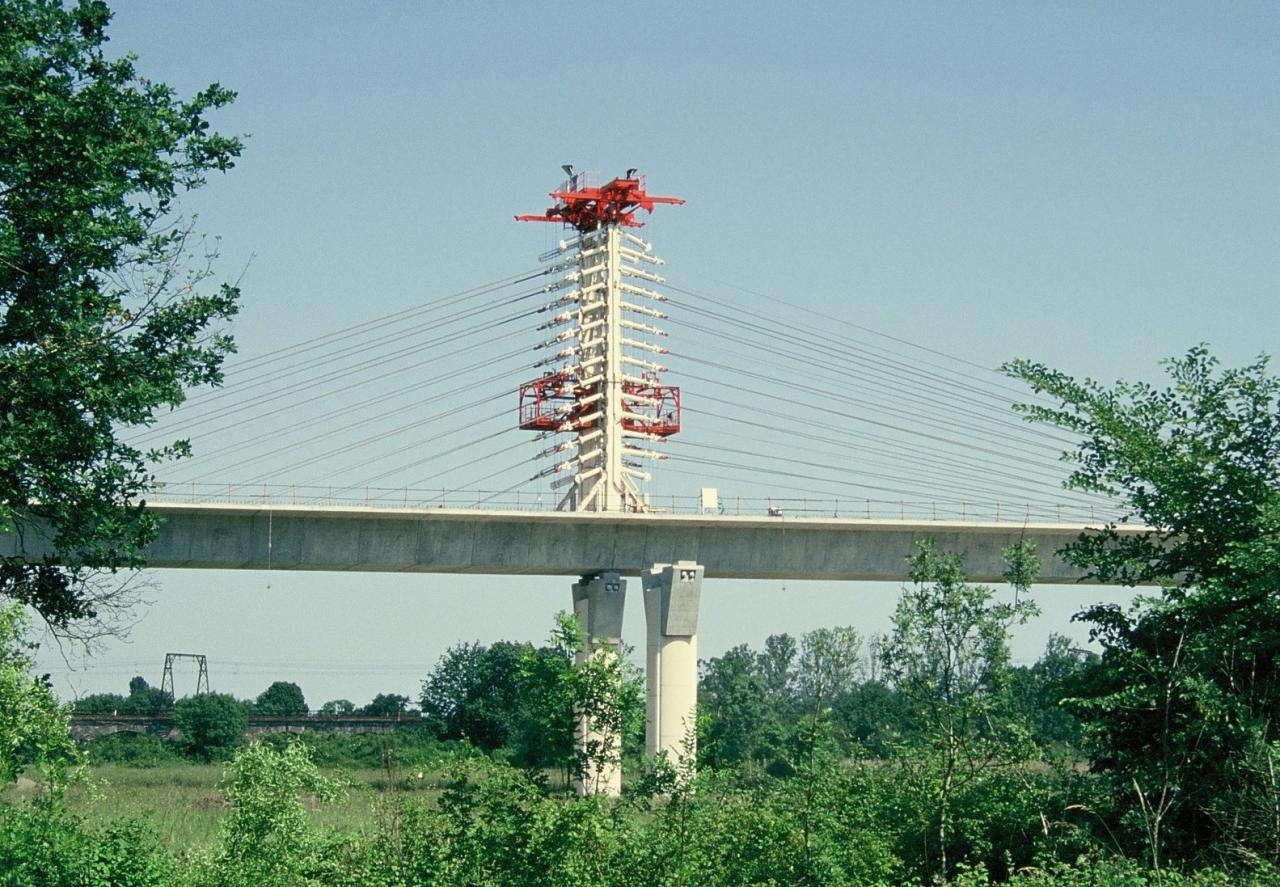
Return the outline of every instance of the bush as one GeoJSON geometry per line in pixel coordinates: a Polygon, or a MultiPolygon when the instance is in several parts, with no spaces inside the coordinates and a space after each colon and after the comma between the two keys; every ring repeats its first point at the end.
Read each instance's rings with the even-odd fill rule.
{"type": "Polygon", "coordinates": [[[120,694],[108,693],[97,693],[87,695],[74,701],[71,706],[75,714],[114,714],[123,713],[126,706],[126,698],[120,694]]]}
{"type": "Polygon", "coordinates": [[[83,748],[87,753],[91,764],[117,764],[132,767],[147,768],[165,765],[181,760],[179,746],[151,735],[128,732],[121,732],[98,737],[84,744],[83,748]]]}
{"type": "Polygon", "coordinates": [[[468,744],[452,741],[440,741],[421,727],[404,727],[388,733],[363,733],[311,732],[300,734],[274,734],[262,737],[262,742],[280,751],[292,742],[300,742],[307,747],[311,760],[318,766],[329,768],[378,769],[388,766],[419,769],[438,766],[445,761],[472,754],[468,744]]]}
{"type": "Polygon", "coordinates": [[[116,821],[101,829],[89,830],[80,819],[64,812],[56,800],[47,800],[18,806],[0,806],[0,887],[163,887],[175,882],[174,862],[147,825],[131,820],[116,821]]]}
{"type": "Polygon", "coordinates": [[[174,714],[175,721],[183,735],[183,745],[189,754],[203,760],[226,759],[241,740],[247,724],[247,719],[243,705],[231,696],[224,694],[208,693],[182,699],[175,705],[174,714]]]}
{"type": "Polygon", "coordinates": [[[342,785],[319,774],[302,744],[293,741],[281,752],[257,741],[238,751],[228,769],[224,793],[233,806],[222,822],[219,845],[195,879],[197,883],[227,887],[321,883],[332,883],[324,874],[330,864],[327,837],[312,824],[302,800],[304,794],[319,802],[333,802],[342,796],[342,785]]]}

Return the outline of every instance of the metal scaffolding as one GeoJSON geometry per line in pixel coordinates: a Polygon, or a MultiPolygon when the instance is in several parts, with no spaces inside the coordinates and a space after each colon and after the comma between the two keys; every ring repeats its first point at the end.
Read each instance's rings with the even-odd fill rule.
{"type": "Polygon", "coordinates": [[[651,212],[656,204],[683,204],[682,198],[647,195],[644,181],[631,171],[598,187],[568,166],[569,179],[551,195],[557,202],[542,215],[517,216],[518,220],[560,222],[577,232],[541,257],[560,278],[546,289],[559,295],[542,309],[555,314],[538,329],[559,331],[536,347],[557,350],[539,363],[545,373],[520,387],[519,427],[547,435],[573,435],[543,452],[563,458],[539,473],[543,476],[562,475],[551,482],[554,489],[565,489],[558,511],[648,511],[648,502],[638,483],[650,479],[644,460],[664,460],[665,455],[649,447],[680,430],[680,389],[662,384],[659,375],[667,369],[656,360],[668,351],[655,341],[667,335],[655,322],[668,319],[661,307],[667,296],[653,288],[665,281],[653,269],[663,264],[646,241],[625,229],[642,227],[637,211],[651,212]]]}

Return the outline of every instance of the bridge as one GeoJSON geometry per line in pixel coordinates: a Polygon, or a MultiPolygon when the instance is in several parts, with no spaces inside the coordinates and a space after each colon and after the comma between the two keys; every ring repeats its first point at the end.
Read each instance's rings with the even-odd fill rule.
{"type": "MultiPolygon", "coordinates": [[[[183,569],[314,570],[571,576],[575,612],[584,628],[584,655],[618,655],[627,578],[641,585],[647,621],[647,752],[677,754],[683,746],[696,703],[698,612],[703,579],[904,580],[907,557],[922,537],[963,555],[972,580],[1000,582],[1002,547],[1025,538],[1038,544],[1045,583],[1070,583],[1083,577],[1056,552],[1082,532],[1125,517],[1106,495],[1064,486],[1062,456],[1080,443],[1060,429],[1026,426],[1009,404],[1038,401],[977,357],[949,354],[746,289],[719,294],[667,285],[651,245],[634,234],[643,213],[682,200],[651,195],[635,170],[602,184],[570,168],[549,209],[525,220],[554,222],[557,239],[537,267],[230,364],[223,390],[197,392],[173,415],[126,437],[142,452],[190,437],[198,457],[165,470],[148,506],[163,519],[159,536],[147,554],[150,566],[183,569]],[[680,315],[680,345],[668,347],[668,312],[680,315]]],[[[34,523],[0,542],[10,554],[53,555],[34,523]]],[[[617,792],[620,771],[614,766],[586,776],[595,791],[617,792]]]]}
{"type": "MultiPolygon", "coordinates": [[[[248,718],[245,735],[252,736],[280,733],[326,732],[331,733],[390,733],[402,726],[421,723],[419,718],[361,716],[357,715],[302,715],[298,716],[253,716],[248,718]]],[[[171,714],[77,714],[73,713],[70,719],[71,734],[77,741],[86,742],[98,737],[120,733],[144,734],[167,740],[179,740],[182,734],[171,714]]]]}
{"type": "Polygon", "coordinates": [[[1056,584],[1083,581],[1083,571],[1062,561],[1056,551],[1080,536],[1086,525],[1061,523],[796,517],[495,510],[158,502],[149,506],[163,520],[160,535],[148,552],[148,564],[154,568],[301,570],[582,576],[607,569],[635,576],[657,563],[700,562],[707,578],[878,581],[906,581],[906,561],[919,539],[932,538],[945,550],[964,554],[969,578],[983,582],[1002,582],[1002,549],[1023,538],[1035,542],[1043,560],[1042,582],[1056,584]]]}

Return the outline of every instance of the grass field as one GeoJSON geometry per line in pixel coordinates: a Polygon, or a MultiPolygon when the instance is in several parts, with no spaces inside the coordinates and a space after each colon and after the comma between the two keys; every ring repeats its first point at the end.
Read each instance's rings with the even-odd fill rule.
{"type": "MultiPolygon", "coordinates": [[[[220,822],[228,807],[220,788],[225,764],[183,763],[147,768],[108,765],[92,766],[90,784],[73,786],[68,795],[68,809],[97,825],[120,817],[144,819],[155,828],[166,845],[178,853],[214,843],[220,822]]],[[[347,831],[359,831],[375,823],[380,803],[393,796],[433,800],[440,792],[440,773],[419,770],[389,774],[382,769],[326,770],[326,775],[339,778],[349,784],[345,800],[332,804],[309,804],[316,824],[347,831]]],[[[31,779],[25,778],[0,794],[0,800],[32,795],[39,789],[31,779]]]]}

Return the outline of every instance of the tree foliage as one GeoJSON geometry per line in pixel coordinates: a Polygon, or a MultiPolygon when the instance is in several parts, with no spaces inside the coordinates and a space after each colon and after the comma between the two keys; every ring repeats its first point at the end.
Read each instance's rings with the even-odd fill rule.
{"type": "Polygon", "coordinates": [[[295,682],[275,681],[255,699],[255,712],[262,715],[283,717],[304,715],[309,711],[301,688],[295,682]]]}
{"type": "MultiPolygon", "coordinates": [[[[379,693],[366,705],[359,710],[363,715],[391,717],[403,713],[406,709],[410,700],[407,696],[397,694],[379,693]]],[[[339,702],[346,702],[346,700],[339,700],[339,702]]]]}
{"type": "Polygon", "coordinates": [[[112,693],[89,694],[76,700],[73,705],[74,711],[78,714],[152,715],[166,713],[173,708],[174,701],[169,693],[150,686],[140,675],[130,680],[128,696],[112,693]]]}
{"type": "Polygon", "coordinates": [[[1029,666],[1014,666],[1010,672],[1010,703],[1015,714],[1031,731],[1038,745],[1047,750],[1053,747],[1068,748],[1078,744],[1081,737],[1081,725],[1071,710],[1060,703],[1068,690],[1085,670],[1096,661],[1096,654],[1073,647],[1070,641],[1062,635],[1050,634],[1041,658],[1029,666]]]}
{"type": "Polygon", "coordinates": [[[1280,493],[1280,379],[1269,375],[1266,356],[1243,368],[1222,370],[1203,344],[1163,363],[1172,384],[1162,389],[1147,383],[1118,382],[1109,387],[1088,379],[1081,381],[1040,364],[1018,359],[1004,367],[1008,373],[1059,402],[1060,406],[1021,405],[1017,407],[1030,421],[1055,425],[1079,436],[1080,445],[1063,456],[1076,465],[1067,482],[1068,487],[1116,496],[1129,511],[1121,523],[1135,523],[1151,529],[1140,533],[1122,533],[1115,524],[1085,535],[1067,547],[1063,555],[1099,580],[1129,585],[1152,584],[1189,589],[1203,585],[1207,579],[1235,579],[1240,565],[1231,563],[1231,555],[1239,549],[1274,537],[1273,511],[1280,493]]]}
{"type": "Polygon", "coordinates": [[[476,642],[454,645],[447,650],[423,684],[421,702],[423,715],[440,723],[439,737],[443,739],[464,739],[489,752],[508,743],[518,728],[514,724],[521,698],[519,666],[526,645],[500,641],[487,647],[476,642]]]}
{"type": "Polygon", "coordinates": [[[796,730],[803,718],[829,714],[831,724],[844,740],[854,740],[852,725],[863,715],[860,704],[868,671],[863,638],[849,626],[810,630],[797,639],[787,634],[770,635],[759,653],[742,644],[704,663],[698,696],[705,734],[698,751],[705,764],[713,766],[732,766],[747,762],[761,763],[779,772],[790,771],[796,730]]]}
{"type": "Polygon", "coordinates": [[[932,540],[921,540],[909,562],[910,587],[905,589],[893,616],[893,628],[880,653],[886,678],[898,689],[911,707],[925,747],[913,749],[912,759],[904,760],[934,798],[936,807],[929,819],[936,822],[938,866],[928,868],[945,882],[955,861],[955,797],[999,764],[1020,764],[1029,757],[1019,725],[1006,723],[1010,669],[1007,631],[1037,612],[1026,594],[1040,567],[1031,543],[1011,545],[1005,552],[1006,578],[1016,593],[1012,603],[997,602],[993,588],[966,583],[961,556],[938,551],[932,540]]]}
{"type": "Polygon", "coordinates": [[[1083,613],[1104,653],[1069,683],[1069,702],[1085,725],[1094,770],[1112,778],[1118,799],[1117,832],[1143,848],[1154,865],[1199,856],[1280,859],[1280,782],[1275,778],[1280,707],[1280,400],[1280,379],[1270,376],[1265,356],[1240,369],[1222,369],[1203,345],[1164,363],[1171,382],[1165,389],[1146,384],[1081,382],[1038,364],[1016,361],[1006,369],[1061,405],[1022,407],[1031,420],[1054,424],[1081,436],[1080,446],[1067,456],[1076,464],[1069,485],[1116,495],[1129,510],[1125,520],[1151,528],[1133,536],[1114,524],[1082,536],[1063,555],[1103,581],[1159,584],[1160,596],[1140,598],[1133,607],[1096,606],[1083,613]]]}
{"type": "MultiPolygon", "coordinates": [[[[464,739],[487,752],[503,749],[515,762],[528,767],[549,767],[571,776],[583,767],[582,750],[574,742],[575,710],[586,713],[604,727],[628,736],[638,733],[643,707],[639,679],[623,659],[594,659],[584,667],[575,667],[574,658],[582,643],[573,617],[560,614],[551,637],[545,646],[501,641],[488,646],[472,642],[449,647],[422,686],[421,706],[424,719],[434,723],[440,740],[464,739]]],[[[601,757],[605,749],[586,750],[587,757],[601,757]]]]}
{"type": "Polygon", "coordinates": [[[74,761],[74,746],[70,739],[67,714],[60,708],[48,682],[33,676],[34,662],[29,653],[30,646],[26,640],[27,621],[20,605],[0,606],[0,786],[14,781],[23,765],[37,763],[54,786],[60,782],[67,763],[74,761]]]}
{"type": "Polygon", "coordinates": [[[301,797],[303,793],[320,802],[334,802],[342,796],[341,784],[320,774],[301,743],[290,742],[280,751],[257,741],[238,751],[228,768],[224,793],[232,808],[222,823],[218,847],[197,873],[194,882],[222,887],[254,887],[266,884],[323,884],[325,838],[311,822],[301,797]]]}
{"type": "Polygon", "coordinates": [[[327,701],[320,707],[319,712],[323,715],[346,715],[355,713],[356,707],[352,701],[345,699],[336,699],[327,701]]]}
{"type": "Polygon", "coordinates": [[[133,56],[111,59],[104,50],[110,11],[100,0],[8,0],[0,5],[0,527],[19,534],[33,555],[0,557],[0,592],[34,607],[55,628],[101,617],[91,571],[137,567],[157,527],[142,505],[154,482],[152,464],[187,452],[182,440],[145,453],[121,440],[120,429],[152,422],[156,408],[181,404],[186,387],[219,381],[221,361],[232,345],[229,338],[210,329],[236,312],[237,288],[226,284],[207,286],[209,256],[198,256],[190,223],[180,216],[180,196],[203,185],[209,172],[229,170],[242,149],[239,140],[212,132],[206,116],[234,98],[229,90],[213,84],[188,100],[137,73],[133,56]]]}
{"type": "Polygon", "coordinates": [[[189,754],[205,760],[223,759],[228,757],[241,740],[247,725],[245,706],[230,695],[214,693],[205,693],[179,700],[174,707],[175,722],[182,733],[185,746],[189,754]]]}
{"type": "MultiPolygon", "coordinates": [[[[699,706],[704,715],[705,736],[699,744],[700,759],[709,766],[730,766],[747,761],[769,761],[778,755],[785,738],[784,720],[774,701],[785,695],[792,657],[788,656],[781,660],[769,653],[757,654],[743,643],[705,662],[699,688],[699,706]]],[[[772,652],[776,654],[782,648],[775,642],[772,652]]]]}
{"type": "Polygon", "coordinates": [[[134,820],[115,820],[99,828],[90,828],[81,818],[67,812],[61,803],[44,799],[34,804],[0,807],[0,887],[164,887],[178,882],[179,862],[161,842],[150,824],[134,820]]]}

